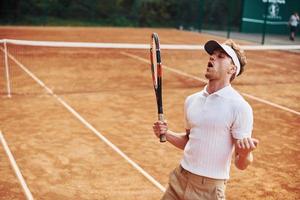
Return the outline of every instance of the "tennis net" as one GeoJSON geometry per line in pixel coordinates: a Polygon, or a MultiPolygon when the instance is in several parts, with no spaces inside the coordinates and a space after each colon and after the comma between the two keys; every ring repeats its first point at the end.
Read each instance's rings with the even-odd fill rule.
{"type": "MultiPolygon", "coordinates": [[[[144,80],[149,78],[148,57],[149,59],[149,44],[109,43],[64,42],[15,40],[6,39],[0,40],[1,50],[1,73],[4,77],[1,82],[1,95],[37,95],[46,94],[43,88],[36,84],[34,80],[28,78],[28,72],[30,72],[38,77],[45,85],[49,85],[50,89],[57,94],[97,93],[106,90],[112,91],[116,89],[129,90],[135,89],[141,90],[149,87],[151,80],[145,82],[144,80]]],[[[192,69],[188,66],[206,66],[207,60],[207,56],[203,49],[203,45],[182,45],[162,44],[161,48],[163,52],[163,64],[176,74],[186,74],[190,82],[186,80],[182,81],[182,84],[198,85],[195,81],[205,82],[198,73],[199,69],[194,68],[192,69]]],[[[287,60],[292,60],[292,69],[297,75],[299,71],[296,65],[300,62],[299,57],[300,45],[246,45],[241,47],[246,50],[249,56],[249,60],[256,66],[273,65],[273,63],[285,64],[287,60]],[[266,54],[270,63],[264,63],[258,60],[263,60],[266,54]]],[[[237,84],[245,85],[250,84],[280,83],[286,81],[286,77],[268,76],[272,69],[260,69],[266,76],[264,80],[257,80],[257,76],[249,77],[247,80],[237,81],[237,84]]],[[[289,80],[293,82],[297,82],[296,78],[289,76],[289,80]]],[[[172,85],[178,87],[177,82],[172,85]]],[[[176,78],[181,80],[184,78],[176,78]]]]}

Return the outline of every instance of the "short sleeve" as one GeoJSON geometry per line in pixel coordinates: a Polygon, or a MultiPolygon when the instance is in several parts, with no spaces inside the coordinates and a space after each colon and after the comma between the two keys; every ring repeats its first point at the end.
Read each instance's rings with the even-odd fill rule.
{"type": "Polygon", "coordinates": [[[253,112],[251,106],[246,102],[241,102],[235,109],[235,114],[234,119],[231,130],[233,138],[237,139],[241,139],[247,137],[251,137],[253,128],[253,112]]]}
{"type": "Polygon", "coordinates": [[[188,115],[187,114],[189,102],[189,97],[187,97],[184,104],[184,123],[185,129],[191,129],[191,126],[188,120],[188,115]]]}

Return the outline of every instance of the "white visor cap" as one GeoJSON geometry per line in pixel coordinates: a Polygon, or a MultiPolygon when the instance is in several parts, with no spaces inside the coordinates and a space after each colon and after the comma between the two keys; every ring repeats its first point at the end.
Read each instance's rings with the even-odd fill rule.
{"type": "Polygon", "coordinates": [[[225,51],[233,61],[234,64],[237,68],[235,76],[237,76],[240,72],[240,70],[241,66],[238,58],[237,55],[233,49],[229,46],[225,44],[220,44],[216,41],[215,40],[211,40],[205,43],[204,48],[205,49],[207,53],[211,55],[215,49],[221,49],[225,51]]]}

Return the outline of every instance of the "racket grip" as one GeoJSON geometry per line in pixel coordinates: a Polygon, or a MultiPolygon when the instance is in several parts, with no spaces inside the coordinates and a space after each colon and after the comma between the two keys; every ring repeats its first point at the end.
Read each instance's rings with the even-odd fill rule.
{"type": "Polygon", "coordinates": [[[165,134],[161,134],[160,137],[160,141],[161,143],[166,142],[166,135],[165,134]]]}
{"type": "MultiPolygon", "coordinates": [[[[163,142],[161,143],[166,142],[166,135],[165,134],[161,134],[160,137],[160,142],[163,142]]],[[[162,113],[161,113],[159,114],[158,115],[158,120],[163,122],[164,121],[164,117],[162,113]]]]}

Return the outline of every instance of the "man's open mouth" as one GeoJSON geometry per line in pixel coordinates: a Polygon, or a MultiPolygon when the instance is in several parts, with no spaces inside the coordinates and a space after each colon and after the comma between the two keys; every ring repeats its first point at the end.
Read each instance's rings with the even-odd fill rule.
{"type": "Polygon", "coordinates": [[[208,62],[207,67],[213,67],[213,64],[210,62],[208,62]]]}

